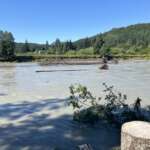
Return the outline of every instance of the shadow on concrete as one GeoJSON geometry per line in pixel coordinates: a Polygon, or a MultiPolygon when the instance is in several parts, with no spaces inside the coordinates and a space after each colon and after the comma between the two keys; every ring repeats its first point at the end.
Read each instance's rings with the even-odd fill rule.
{"type": "Polygon", "coordinates": [[[53,150],[57,148],[59,150],[75,150],[77,145],[87,143],[91,144],[94,150],[108,150],[115,146],[119,145],[120,135],[120,131],[113,127],[107,124],[101,123],[94,126],[84,126],[72,120],[72,115],[63,113],[68,107],[65,102],[67,100],[57,99],[55,100],[43,100],[36,102],[25,102],[18,104],[6,104],[0,105],[0,120],[7,120],[6,123],[0,123],[0,149],[3,150],[53,150]],[[60,111],[59,115],[56,114],[60,111]],[[42,111],[46,109],[48,111],[42,111]]]}

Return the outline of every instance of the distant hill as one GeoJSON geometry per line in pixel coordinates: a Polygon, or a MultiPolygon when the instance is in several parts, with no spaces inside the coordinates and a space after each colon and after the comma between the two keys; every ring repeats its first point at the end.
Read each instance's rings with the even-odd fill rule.
{"type": "MultiPolygon", "coordinates": [[[[101,38],[104,40],[104,47],[115,48],[121,49],[126,51],[127,50],[132,51],[136,51],[147,48],[150,48],[150,23],[144,23],[142,24],[138,24],[132,25],[125,27],[118,28],[114,28],[111,30],[107,32],[97,34],[97,35],[91,37],[87,37],[76,41],[74,42],[73,43],[76,48],[76,50],[85,49],[89,48],[90,47],[94,47],[94,45],[96,41],[96,39],[100,37],[101,38]]],[[[43,44],[29,43],[30,46],[32,50],[37,49],[35,50],[40,50],[44,49],[45,45],[43,44]]],[[[21,50],[21,48],[23,45],[23,43],[16,43],[16,48],[17,50],[21,50]]]]}
{"type": "MultiPolygon", "coordinates": [[[[68,41],[63,42],[57,38],[55,42],[48,44],[48,42],[44,44],[30,43],[15,43],[15,52],[35,52],[43,50],[42,52],[52,54],[67,54],[65,53],[72,54],[78,52],[82,54],[103,54],[104,51],[109,49],[114,54],[122,53],[135,54],[140,53],[145,54],[149,53],[150,55],[150,23],[145,23],[141,24],[137,24],[119,28],[114,28],[108,32],[100,33],[96,35],[91,37],[88,37],[75,41],[76,42],[68,41]]],[[[0,39],[2,39],[2,37],[3,33],[7,33],[7,30],[6,32],[0,31],[0,39]]]]}
{"type": "MultiPolygon", "coordinates": [[[[44,50],[45,48],[45,44],[29,43],[28,44],[31,51],[40,50],[44,50]]],[[[16,43],[15,46],[15,51],[18,52],[22,52],[24,47],[24,43],[16,43]]]]}
{"type": "Polygon", "coordinates": [[[149,48],[150,46],[150,23],[142,23],[144,24],[139,24],[127,26],[128,27],[115,28],[107,32],[93,36],[94,37],[90,37],[82,39],[81,39],[73,43],[80,49],[81,48],[93,47],[96,39],[97,38],[102,37],[105,42],[104,46],[106,47],[115,48],[113,47],[121,48],[126,50],[131,48],[135,50],[138,49],[145,48],[149,48]]]}
{"type": "Polygon", "coordinates": [[[142,46],[146,47],[150,45],[150,24],[136,24],[138,25],[133,25],[126,27],[113,29],[110,31],[103,34],[104,40],[105,40],[107,45],[112,46],[122,46],[120,45],[125,46],[125,45],[134,46],[142,46]]]}

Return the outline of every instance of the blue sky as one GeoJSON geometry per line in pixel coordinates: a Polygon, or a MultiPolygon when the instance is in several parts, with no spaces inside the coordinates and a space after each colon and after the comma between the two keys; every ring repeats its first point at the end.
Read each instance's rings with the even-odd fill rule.
{"type": "Polygon", "coordinates": [[[62,40],[77,40],[77,39],[97,34],[98,33],[107,31],[114,27],[126,26],[132,24],[147,22],[150,22],[150,0],[0,0],[0,29],[11,31],[14,35],[17,42],[22,42],[26,39],[30,42],[34,42],[43,43],[47,40],[51,42],[58,38],[62,40]]]}

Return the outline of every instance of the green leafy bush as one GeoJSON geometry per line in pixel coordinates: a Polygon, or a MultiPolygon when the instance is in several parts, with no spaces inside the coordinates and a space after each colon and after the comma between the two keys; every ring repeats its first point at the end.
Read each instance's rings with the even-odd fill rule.
{"type": "Polygon", "coordinates": [[[91,46],[90,48],[80,49],[78,52],[77,50],[77,55],[94,55],[94,50],[91,46]]]}
{"type": "Polygon", "coordinates": [[[64,54],[67,56],[69,56],[76,55],[76,51],[72,50],[69,51],[64,54]]]}
{"type": "Polygon", "coordinates": [[[76,121],[80,122],[93,124],[100,120],[105,120],[111,123],[114,123],[119,126],[126,122],[135,120],[150,121],[150,106],[145,108],[141,108],[141,100],[142,99],[138,98],[137,99],[133,105],[130,105],[126,104],[127,96],[123,94],[120,93],[122,92],[114,92],[114,87],[112,86],[107,86],[104,82],[103,85],[105,88],[104,92],[105,94],[104,99],[103,99],[105,102],[102,106],[101,101],[101,97],[95,98],[92,94],[87,88],[87,87],[80,85],[70,86],[70,90],[71,96],[70,95],[69,105],[71,105],[75,110],[73,119],[76,121]]]}

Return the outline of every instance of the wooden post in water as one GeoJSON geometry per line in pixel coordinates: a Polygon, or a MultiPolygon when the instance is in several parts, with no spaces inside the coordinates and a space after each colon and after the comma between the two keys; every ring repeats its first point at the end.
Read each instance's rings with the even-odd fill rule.
{"type": "Polygon", "coordinates": [[[121,137],[121,150],[150,150],[150,123],[146,122],[138,121],[134,121],[132,122],[126,123],[122,126],[121,137]]]}

